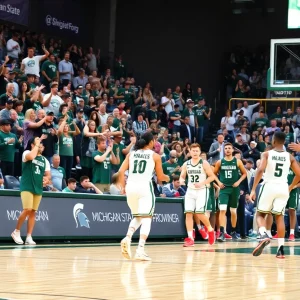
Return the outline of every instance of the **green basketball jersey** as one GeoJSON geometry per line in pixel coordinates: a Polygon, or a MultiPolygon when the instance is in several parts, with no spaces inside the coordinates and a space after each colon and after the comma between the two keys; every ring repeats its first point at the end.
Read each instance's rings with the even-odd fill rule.
{"type": "Polygon", "coordinates": [[[111,174],[111,167],[110,156],[111,154],[109,153],[104,161],[100,163],[94,160],[94,157],[98,155],[101,156],[104,154],[97,150],[98,151],[93,152],[92,156],[93,160],[93,183],[108,184],[110,184],[111,174]]]}
{"type": "Polygon", "coordinates": [[[46,158],[42,156],[36,156],[35,159],[29,161],[23,162],[22,163],[22,174],[20,186],[20,192],[25,191],[30,192],[36,195],[42,195],[43,189],[43,178],[46,168],[46,158]]]}
{"type": "Polygon", "coordinates": [[[226,186],[232,186],[235,182],[239,180],[240,175],[239,174],[239,170],[237,160],[235,157],[230,161],[226,161],[224,157],[221,161],[221,164],[219,173],[220,177],[220,181],[226,186]]]}
{"type": "Polygon", "coordinates": [[[289,186],[293,181],[295,176],[295,174],[292,169],[289,170],[288,178],[288,182],[289,186]]]}

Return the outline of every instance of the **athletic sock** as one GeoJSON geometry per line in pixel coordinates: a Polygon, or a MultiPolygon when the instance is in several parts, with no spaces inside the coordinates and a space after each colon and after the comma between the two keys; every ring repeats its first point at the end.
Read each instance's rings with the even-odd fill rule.
{"type": "Polygon", "coordinates": [[[278,249],[282,246],[284,246],[284,238],[278,238],[278,249]]]}
{"type": "Polygon", "coordinates": [[[195,239],[193,237],[193,231],[189,231],[188,233],[188,237],[191,239],[195,239]]]}
{"type": "Polygon", "coordinates": [[[201,224],[197,224],[197,226],[198,230],[202,229],[202,228],[201,224]]]}
{"type": "Polygon", "coordinates": [[[224,233],[224,227],[222,225],[220,228],[220,232],[223,233],[224,233]]]}
{"type": "Polygon", "coordinates": [[[271,230],[266,230],[267,235],[270,237],[272,237],[271,230]]]}
{"type": "Polygon", "coordinates": [[[18,233],[21,231],[17,229],[16,230],[15,228],[15,232],[18,233]]]}
{"type": "Polygon", "coordinates": [[[293,234],[294,235],[295,230],[294,229],[290,229],[290,234],[293,234]]]}
{"type": "Polygon", "coordinates": [[[139,239],[138,249],[139,248],[140,249],[144,249],[145,243],[146,241],[143,239],[139,239]]]}
{"type": "Polygon", "coordinates": [[[266,228],[265,227],[261,227],[259,228],[259,232],[261,235],[265,235],[266,233],[266,228]]]}

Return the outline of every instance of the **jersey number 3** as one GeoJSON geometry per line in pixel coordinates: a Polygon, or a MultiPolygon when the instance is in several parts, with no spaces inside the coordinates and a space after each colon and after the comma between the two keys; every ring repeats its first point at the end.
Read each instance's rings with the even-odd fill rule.
{"type": "Polygon", "coordinates": [[[134,160],[134,166],[133,173],[137,173],[141,174],[144,173],[145,169],[146,169],[147,161],[145,160],[140,160],[142,161],[136,160],[134,160]]]}
{"type": "Polygon", "coordinates": [[[275,168],[274,176],[277,177],[281,177],[283,172],[282,168],[284,164],[280,163],[276,163],[275,168]]]}

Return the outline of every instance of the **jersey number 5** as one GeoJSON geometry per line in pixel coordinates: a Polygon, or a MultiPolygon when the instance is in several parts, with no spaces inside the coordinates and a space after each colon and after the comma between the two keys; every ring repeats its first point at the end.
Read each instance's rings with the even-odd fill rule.
{"type": "Polygon", "coordinates": [[[146,168],[147,161],[145,160],[138,161],[140,160],[138,160],[134,160],[134,166],[133,173],[137,173],[141,174],[144,173],[144,172],[146,168]]]}
{"type": "Polygon", "coordinates": [[[280,177],[282,176],[282,172],[283,172],[282,168],[284,164],[280,163],[276,163],[275,168],[274,176],[276,177],[280,177]]]}

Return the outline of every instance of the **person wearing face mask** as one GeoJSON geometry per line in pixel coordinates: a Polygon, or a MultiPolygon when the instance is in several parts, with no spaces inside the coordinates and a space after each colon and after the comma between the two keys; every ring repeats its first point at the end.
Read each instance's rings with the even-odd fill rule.
{"type": "Polygon", "coordinates": [[[176,150],[172,150],[171,152],[170,150],[170,156],[169,160],[162,164],[163,172],[170,177],[170,180],[173,180],[173,176],[177,175],[180,176],[181,168],[178,162],[176,150]]]}

